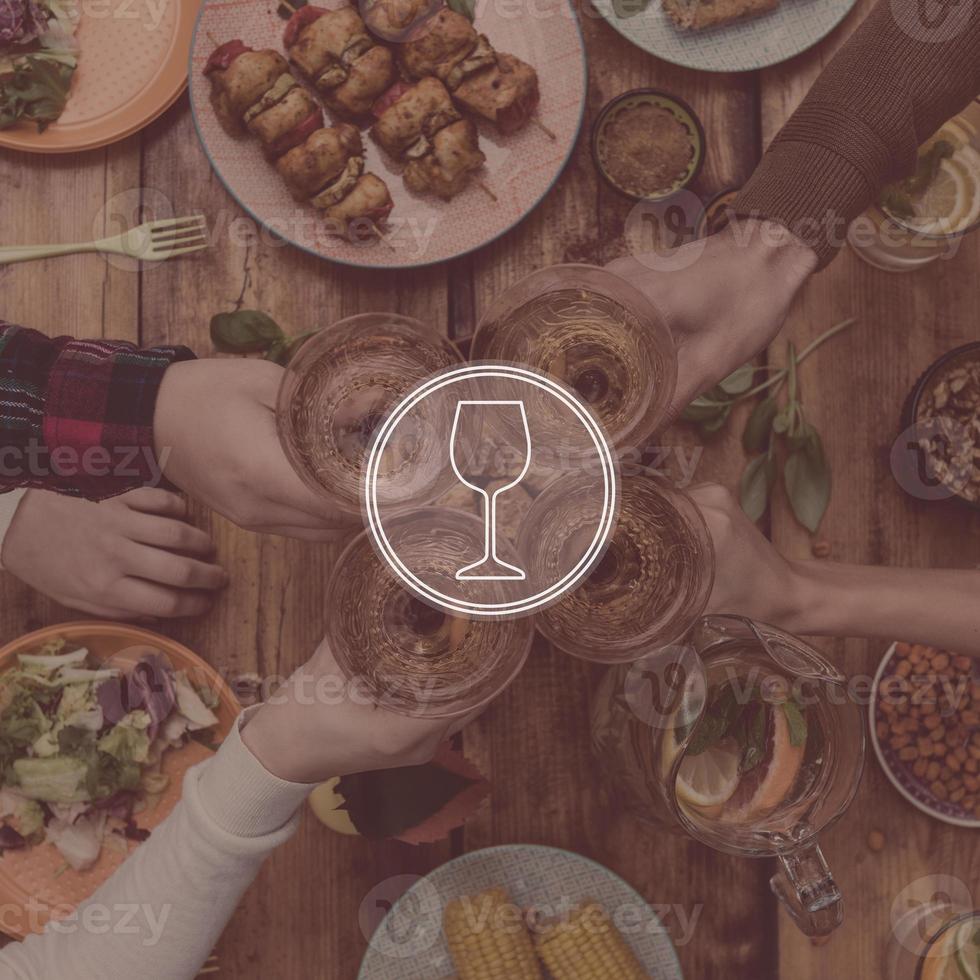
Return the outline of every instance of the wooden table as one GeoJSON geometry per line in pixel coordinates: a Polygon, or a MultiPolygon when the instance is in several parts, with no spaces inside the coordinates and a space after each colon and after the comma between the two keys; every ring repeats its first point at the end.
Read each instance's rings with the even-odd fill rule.
{"type": "MultiPolygon", "coordinates": [[[[363,902],[394,898],[382,883],[395,876],[423,874],[459,852],[507,842],[545,843],[580,851],[618,871],[652,902],[674,909],[666,916],[688,980],[878,978],[892,902],[906,886],[929,872],[953,872],[980,891],[980,837],[924,818],[895,793],[871,758],[857,802],[824,843],[847,900],[846,924],[819,948],[798,933],[768,891],[771,862],[736,860],[680,838],[658,834],[606,807],[589,757],[588,696],[599,671],[541,645],[518,680],[464,737],[465,752],[494,781],[493,801],[445,844],[418,848],[341,838],[309,818],[291,843],[273,856],[235,914],[218,947],[221,977],[353,980],[366,943],[357,916],[363,902]],[[868,847],[872,828],[883,832],[883,850],[868,847]]],[[[296,332],[358,312],[398,309],[466,337],[493,296],[528,272],[561,261],[605,262],[624,252],[623,223],[630,206],[598,182],[585,136],[552,194],[519,228],[480,252],[440,268],[384,276],[341,269],[289,247],[243,237],[252,227],[215,178],[196,139],[185,97],[146,131],[105,150],[56,159],[0,153],[3,243],[72,240],[96,234],[113,208],[129,217],[139,196],[164,195],[180,213],[206,213],[220,245],[197,257],[137,272],[89,255],[0,270],[0,315],[48,332],[186,344],[209,354],[208,323],[213,312],[242,306],[265,309],[296,332]]],[[[907,276],[890,276],[867,267],[847,252],[806,287],[770,357],[780,360],[787,336],[800,345],[849,315],[861,325],[823,350],[802,376],[808,411],[825,436],[835,475],[835,493],[822,529],[837,560],[920,566],[975,566],[980,518],[953,506],[916,504],[892,480],[887,458],[904,396],[920,372],[942,351],[979,336],[977,280],[980,236],[972,236],[955,259],[907,276]]],[[[161,627],[230,673],[286,674],[310,655],[324,629],[324,587],[337,550],[245,533],[201,509],[197,517],[214,535],[233,583],[210,617],[161,627]]],[[[653,85],[680,94],[700,113],[708,135],[708,160],[697,189],[705,196],[746,180],[765,145],[869,5],[865,4],[820,46],[784,65],[753,74],[708,76],[667,65],[630,46],[589,9],[581,17],[590,57],[589,123],[605,100],[631,87],[653,85]]],[[[74,616],[5,575],[0,602],[0,640],[74,616]]],[[[707,447],[697,476],[735,486],[744,461],[734,425],[707,447]]],[[[829,653],[850,672],[872,672],[887,642],[828,642],[829,653]]],[[[811,544],[779,498],[771,514],[771,536],[790,556],[808,556],[811,544]]],[[[692,432],[678,428],[669,439],[693,446],[692,432]]]]}

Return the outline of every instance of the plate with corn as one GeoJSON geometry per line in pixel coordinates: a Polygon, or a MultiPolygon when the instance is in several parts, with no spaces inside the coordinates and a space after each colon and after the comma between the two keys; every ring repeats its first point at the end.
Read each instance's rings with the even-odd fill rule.
{"type": "Polygon", "coordinates": [[[418,881],[396,901],[372,937],[357,980],[634,980],[684,980],[670,936],[647,901],[618,876],[597,863],[571,852],[543,846],[506,845],[463,854],[418,881]]]}

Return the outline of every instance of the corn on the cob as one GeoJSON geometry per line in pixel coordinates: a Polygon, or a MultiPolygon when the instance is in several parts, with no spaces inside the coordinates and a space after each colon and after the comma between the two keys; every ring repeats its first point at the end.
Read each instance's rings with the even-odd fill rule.
{"type": "Polygon", "coordinates": [[[603,908],[592,901],[579,906],[567,919],[544,929],[538,938],[537,951],[554,980],[650,980],[648,975],[603,908]]]}
{"type": "Polygon", "coordinates": [[[454,900],[447,905],[444,916],[444,928],[449,948],[460,980],[541,980],[542,976],[532,941],[521,916],[503,888],[492,888],[475,896],[454,900]]]}

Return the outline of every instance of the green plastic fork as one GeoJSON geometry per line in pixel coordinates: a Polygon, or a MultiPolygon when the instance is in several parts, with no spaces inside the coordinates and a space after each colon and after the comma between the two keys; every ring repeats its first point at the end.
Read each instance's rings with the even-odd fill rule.
{"type": "Polygon", "coordinates": [[[198,251],[208,247],[206,218],[202,215],[147,222],[118,235],[85,243],[0,247],[0,265],[78,253],[91,252],[113,253],[147,261],[159,261],[198,251]]]}

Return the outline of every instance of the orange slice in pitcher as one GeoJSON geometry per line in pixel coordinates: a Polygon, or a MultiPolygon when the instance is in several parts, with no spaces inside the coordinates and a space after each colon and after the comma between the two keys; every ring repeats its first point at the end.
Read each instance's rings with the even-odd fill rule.
{"type": "Polygon", "coordinates": [[[770,707],[771,718],[770,731],[765,756],[759,764],[743,776],[736,792],[727,800],[722,820],[735,823],[749,823],[772,812],[786,799],[795,784],[803,762],[805,743],[797,746],[792,745],[789,726],[784,710],[779,707],[770,707]]]}

